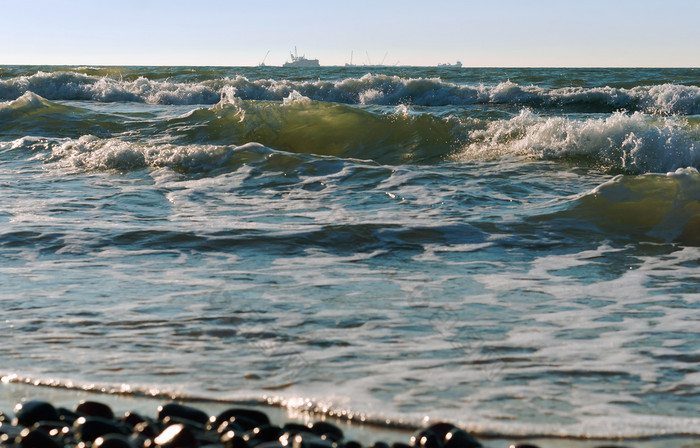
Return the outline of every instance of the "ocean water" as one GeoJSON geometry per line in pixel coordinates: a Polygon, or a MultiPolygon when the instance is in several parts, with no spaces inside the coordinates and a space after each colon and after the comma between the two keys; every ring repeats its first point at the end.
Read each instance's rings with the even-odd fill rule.
{"type": "Polygon", "coordinates": [[[700,435],[700,69],[470,69],[416,67],[258,68],[182,67],[4,67],[0,68],[0,329],[6,340],[0,346],[0,375],[5,383],[20,382],[125,393],[225,400],[253,400],[377,423],[413,425],[446,419],[478,435],[625,438],[700,435]]]}

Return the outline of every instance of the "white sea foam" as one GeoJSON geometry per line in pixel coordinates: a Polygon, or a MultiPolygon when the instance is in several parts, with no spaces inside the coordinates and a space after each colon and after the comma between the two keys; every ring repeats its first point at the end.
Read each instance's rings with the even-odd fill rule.
{"type": "Polygon", "coordinates": [[[493,85],[470,85],[444,81],[439,78],[410,78],[377,74],[367,74],[359,78],[352,78],[336,81],[323,80],[307,81],[298,80],[252,79],[240,75],[195,82],[175,82],[167,80],[153,80],[143,77],[127,81],[113,76],[97,76],[74,72],[39,72],[35,74],[0,81],[0,99],[15,99],[28,90],[48,99],[145,102],[155,104],[214,104],[219,100],[224,89],[231,88],[235,96],[243,99],[281,101],[295,91],[313,100],[357,104],[389,105],[408,104],[427,106],[468,105],[482,103],[515,104],[537,107],[581,107],[595,110],[601,108],[606,111],[621,109],[669,115],[677,114],[684,115],[700,113],[700,87],[670,84],[624,88],[602,87],[569,87],[554,89],[531,85],[521,85],[508,81],[493,85]]]}
{"type": "Polygon", "coordinates": [[[493,85],[466,85],[447,82],[437,78],[406,78],[395,76],[367,74],[359,78],[351,78],[340,81],[298,81],[265,79],[253,80],[240,76],[224,80],[225,84],[231,86],[239,97],[244,99],[280,101],[295,91],[314,100],[350,103],[387,105],[408,104],[427,106],[464,105],[483,103],[518,104],[536,106],[556,107],[574,105],[586,105],[608,109],[624,109],[666,114],[700,114],[700,87],[669,84],[628,89],[605,87],[548,89],[534,85],[522,86],[509,81],[493,85]]]}
{"type": "Polygon", "coordinates": [[[586,159],[606,170],[620,170],[634,172],[666,172],[689,166],[698,166],[700,159],[698,152],[699,144],[692,131],[675,119],[652,120],[642,113],[626,114],[618,112],[601,119],[574,120],[563,117],[541,117],[529,110],[523,110],[520,114],[509,120],[501,120],[490,122],[485,129],[470,131],[469,142],[458,157],[464,160],[475,158],[496,158],[508,155],[526,156],[547,159],[586,159]]]}
{"type": "Polygon", "coordinates": [[[202,83],[175,83],[167,81],[156,81],[142,77],[129,81],[107,77],[98,77],[72,72],[39,72],[30,76],[24,76],[0,82],[0,98],[11,99],[30,91],[50,100],[88,100],[108,102],[143,102],[155,104],[212,104],[219,100],[219,93],[202,83]]]}
{"type": "MultiPolygon", "coordinates": [[[[76,168],[82,170],[104,170],[131,171],[140,169],[169,167],[178,171],[214,171],[227,167],[239,152],[264,150],[264,146],[254,143],[250,143],[240,146],[194,145],[144,144],[116,139],[102,139],[89,135],[74,139],[57,140],[51,146],[51,153],[38,155],[47,161],[65,168],[76,168]]],[[[37,142],[20,139],[13,147],[18,147],[27,144],[34,146],[37,142]]],[[[46,145],[43,140],[39,142],[43,149],[46,145]]]]}

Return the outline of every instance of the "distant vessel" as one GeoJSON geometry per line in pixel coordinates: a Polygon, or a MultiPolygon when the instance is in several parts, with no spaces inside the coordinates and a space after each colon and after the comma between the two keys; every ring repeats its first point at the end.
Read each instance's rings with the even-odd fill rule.
{"type": "Polygon", "coordinates": [[[265,62],[266,59],[270,52],[269,50],[268,50],[265,56],[262,61],[258,66],[261,67],[266,67],[265,62]]]}
{"type": "Polygon", "coordinates": [[[462,66],[462,65],[461,61],[457,61],[455,64],[445,63],[441,63],[436,66],[440,67],[452,67],[461,68],[462,66]]]}
{"type": "Polygon", "coordinates": [[[283,67],[320,67],[318,59],[308,59],[303,56],[298,56],[296,46],[295,47],[294,54],[290,54],[291,58],[291,62],[287,62],[283,64],[283,67]]]}
{"type": "Polygon", "coordinates": [[[351,51],[350,63],[349,64],[347,63],[344,65],[347,67],[352,67],[354,66],[353,61],[353,51],[351,51]]]}

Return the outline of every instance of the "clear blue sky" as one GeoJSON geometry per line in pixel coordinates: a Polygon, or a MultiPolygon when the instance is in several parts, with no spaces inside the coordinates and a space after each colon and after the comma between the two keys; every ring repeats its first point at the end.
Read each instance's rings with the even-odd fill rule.
{"type": "Polygon", "coordinates": [[[270,50],[267,65],[279,65],[289,59],[289,52],[296,45],[300,53],[319,59],[322,65],[337,65],[349,62],[351,50],[356,64],[381,62],[388,52],[384,64],[429,65],[460,60],[467,66],[683,66],[700,67],[700,0],[585,0],[578,1],[554,0],[358,0],[352,1],[318,0],[189,0],[0,0],[3,36],[0,45],[0,64],[181,65],[257,65],[270,50]]]}

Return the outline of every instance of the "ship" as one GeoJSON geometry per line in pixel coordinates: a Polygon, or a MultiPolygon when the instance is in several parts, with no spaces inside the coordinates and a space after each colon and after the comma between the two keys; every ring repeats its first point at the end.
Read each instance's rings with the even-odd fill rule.
{"type": "Polygon", "coordinates": [[[265,61],[270,52],[269,50],[268,50],[265,56],[260,64],[258,64],[258,67],[267,67],[265,63],[265,61]]]}
{"type": "Polygon", "coordinates": [[[290,54],[291,58],[291,62],[287,62],[283,64],[283,67],[320,67],[319,60],[317,59],[308,59],[303,56],[298,56],[296,47],[295,45],[294,54],[290,54]]]}
{"type": "Polygon", "coordinates": [[[461,61],[457,61],[455,64],[445,63],[440,63],[436,66],[441,67],[450,67],[461,68],[462,66],[462,65],[461,61]]]}

